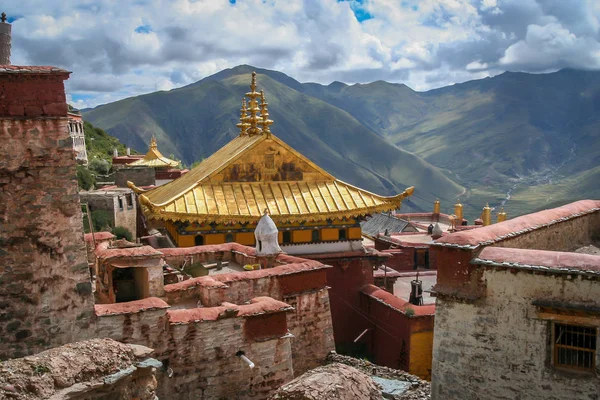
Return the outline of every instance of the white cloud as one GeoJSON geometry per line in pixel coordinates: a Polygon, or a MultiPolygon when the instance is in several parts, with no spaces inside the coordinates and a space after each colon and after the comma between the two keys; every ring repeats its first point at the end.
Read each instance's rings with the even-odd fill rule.
{"type": "Polygon", "coordinates": [[[13,64],[55,64],[73,71],[66,88],[78,104],[91,106],[155,90],[165,90],[189,84],[221,70],[244,63],[279,70],[299,80],[326,83],[337,80],[353,83],[381,79],[404,83],[415,89],[424,90],[498,73],[503,69],[534,71],[557,69],[566,66],[581,68],[598,68],[600,7],[592,2],[573,3],[567,8],[561,1],[539,0],[393,0],[364,1],[363,8],[372,18],[359,22],[347,1],[323,0],[237,0],[234,6],[227,0],[137,0],[116,2],[111,0],[21,0],[4,6],[9,16],[21,16],[13,25],[13,64]]]}

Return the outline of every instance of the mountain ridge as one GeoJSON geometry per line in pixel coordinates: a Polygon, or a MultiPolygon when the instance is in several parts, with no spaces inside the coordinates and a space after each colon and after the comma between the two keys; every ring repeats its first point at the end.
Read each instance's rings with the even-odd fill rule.
{"type": "MultiPolygon", "coordinates": [[[[275,134],[340,179],[379,194],[392,194],[414,184],[417,188],[411,208],[427,211],[437,196],[450,206],[458,195],[474,216],[487,200],[492,204],[501,204],[509,188],[544,185],[553,180],[566,183],[560,187],[572,194],[558,197],[575,200],[574,182],[565,178],[577,176],[600,164],[598,136],[600,101],[600,73],[595,71],[562,70],[551,74],[504,73],[494,77],[471,81],[418,93],[404,84],[381,81],[350,85],[335,81],[327,85],[316,83],[302,83],[280,72],[243,65],[221,71],[192,84],[166,92],[156,92],[101,106],[85,113],[85,117],[131,146],[143,152],[150,135],[155,134],[165,155],[171,153],[187,162],[210,155],[237,134],[240,100],[247,89],[250,72],[257,71],[259,86],[265,90],[275,134]]],[[[510,205],[516,205],[515,214],[531,211],[537,206],[532,198],[521,204],[513,198],[510,205]]],[[[587,188],[583,194],[600,195],[594,188],[587,188]]]]}

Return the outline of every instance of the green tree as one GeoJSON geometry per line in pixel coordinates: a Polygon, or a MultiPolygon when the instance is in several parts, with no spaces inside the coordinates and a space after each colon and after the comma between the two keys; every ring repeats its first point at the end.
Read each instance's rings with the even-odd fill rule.
{"type": "Polygon", "coordinates": [[[89,168],[93,171],[100,175],[107,175],[110,171],[111,167],[111,163],[106,160],[100,159],[93,159],[89,164],[89,168]]]}
{"type": "Polygon", "coordinates": [[[77,170],[77,175],[78,185],[80,190],[89,190],[93,188],[96,182],[95,177],[86,167],[78,165],[76,168],[77,170]]]}
{"type": "Polygon", "coordinates": [[[125,239],[131,242],[133,238],[133,236],[131,232],[125,227],[122,226],[118,226],[112,229],[113,236],[114,235],[115,235],[117,239],[125,239]]]}

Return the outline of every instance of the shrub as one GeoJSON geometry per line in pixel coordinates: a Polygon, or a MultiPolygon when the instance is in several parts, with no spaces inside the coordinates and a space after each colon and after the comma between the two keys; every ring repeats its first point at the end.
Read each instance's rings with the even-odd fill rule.
{"type": "Polygon", "coordinates": [[[77,175],[78,185],[81,190],[89,190],[93,188],[95,184],[95,177],[86,167],[82,166],[77,166],[77,175]]]}
{"type": "Polygon", "coordinates": [[[99,159],[93,159],[89,164],[89,168],[93,171],[100,175],[107,175],[110,171],[111,166],[109,162],[105,160],[99,159]]]}
{"type": "Polygon", "coordinates": [[[112,229],[113,236],[114,235],[115,235],[117,239],[125,239],[131,242],[133,240],[133,236],[131,232],[126,228],[122,226],[118,226],[112,229]]]}
{"type": "Polygon", "coordinates": [[[91,212],[92,223],[95,231],[96,232],[104,230],[111,229],[113,224],[112,217],[111,213],[105,210],[95,210],[91,212]]]}

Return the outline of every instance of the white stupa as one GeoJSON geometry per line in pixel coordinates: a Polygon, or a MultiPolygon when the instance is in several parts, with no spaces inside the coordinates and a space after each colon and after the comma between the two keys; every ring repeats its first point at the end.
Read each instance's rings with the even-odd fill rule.
{"type": "Polygon", "coordinates": [[[278,228],[268,214],[268,210],[265,208],[263,215],[260,219],[255,229],[256,247],[256,254],[259,256],[265,256],[276,255],[283,252],[282,251],[278,243],[278,228]]]}

